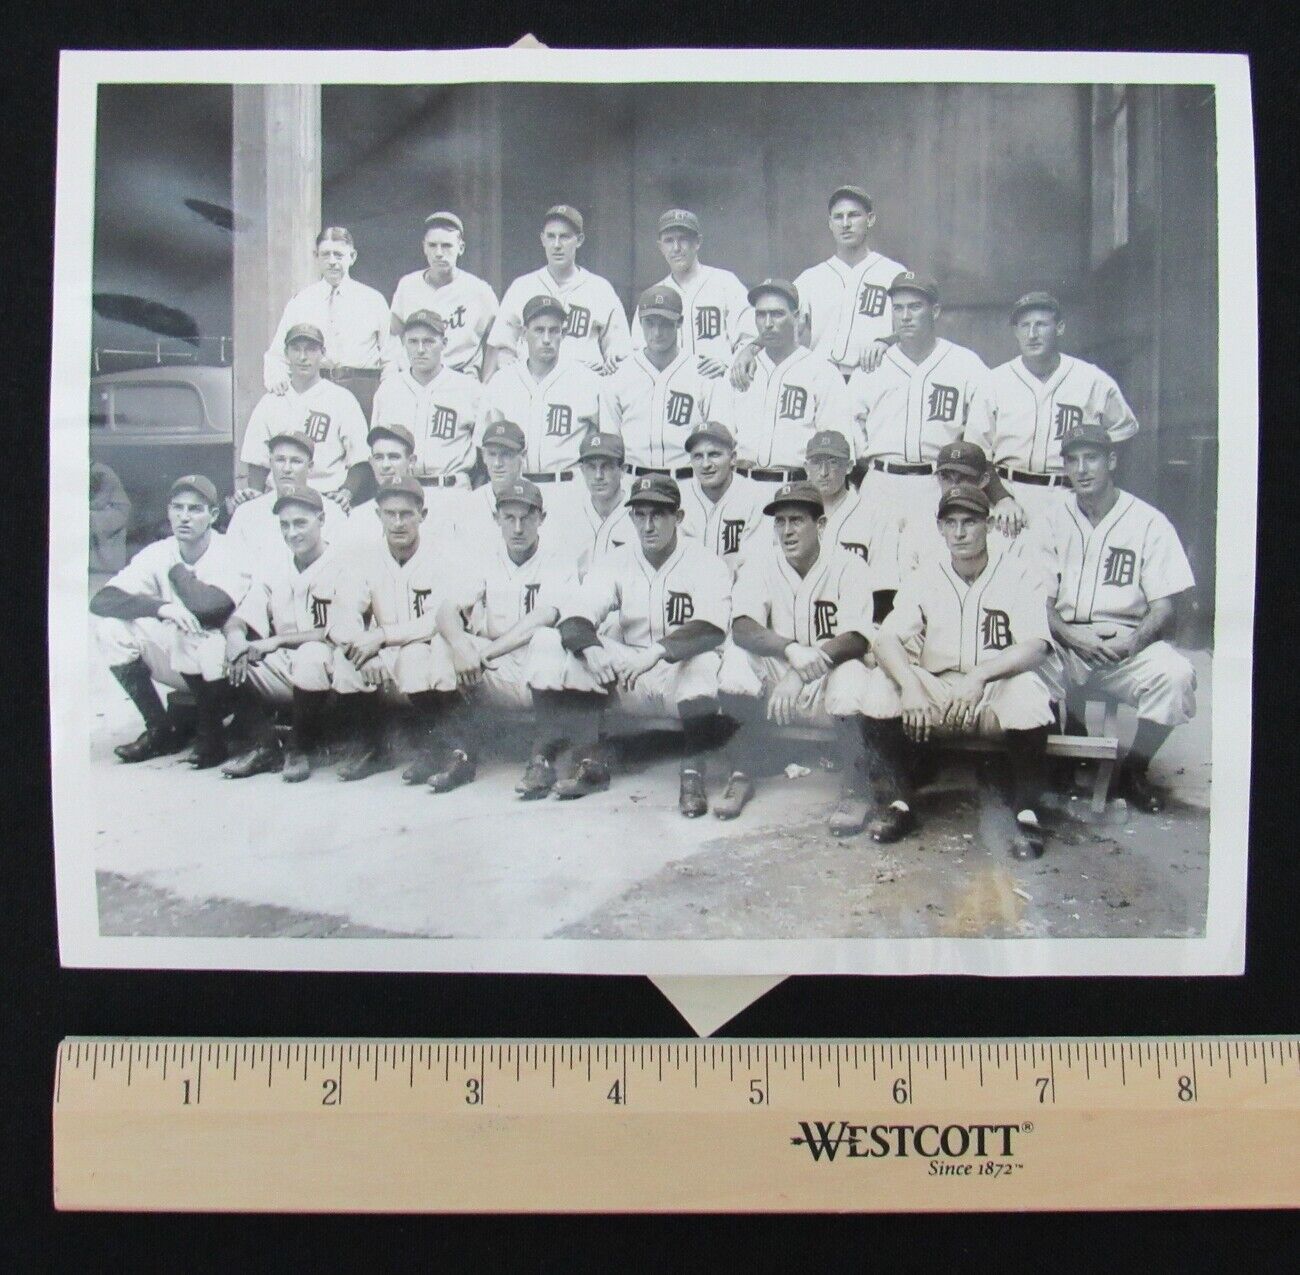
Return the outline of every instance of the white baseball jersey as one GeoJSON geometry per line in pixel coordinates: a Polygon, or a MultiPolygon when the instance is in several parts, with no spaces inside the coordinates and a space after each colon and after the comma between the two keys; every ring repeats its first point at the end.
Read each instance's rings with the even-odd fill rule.
{"type": "MultiPolygon", "coordinates": [[[[463,269],[456,269],[451,280],[444,285],[435,287],[428,281],[427,271],[421,270],[404,275],[398,282],[391,304],[391,314],[401,323],[417,310],[429,310],[443,318],[447,326],[443,359],[445,364],[456,370],[477,375],[482,363],[482,343],[498,312],[498,301],[492,288],[483,280],[463,269]]],[[[406,366],[404,351],[401,365],[406,366]]]]}
{"type": "MultiPolygon", "coordinates": [[[[431,615],[446,586],[449,570],[445,555],[438,551],[431,539],[422,535],[416,552],[404,563],[398,563],[386,541],[376,546],[359,547],[345,559],[339,574],[335,614],[331,616],[331,635],[360,631],[368,614],[374,626],[406,625],[431,615]]],[[[430,622],[429,637],[434,632],[430,622]]]]}
{"type": "Polygon", "coordinates": [[[696,541],[679,536],[673,552],[657,570],[645,558],[638,539],[606,556],[593,567],[574,594],[566,617],[584,617],[599,629],[608,616],[615,616],[616,628],[611,636],[629,646],[643,648],[663,639],[689,621],[704,621],[726,632],[730,624],[731,573],[722,560],[696,541]]]}
{"type": "Polygon", "coordinates": [[[478,422],[483,387],[477,378],[444,365],[427,384],[421,385],[408,370],[387,379],[376,390],[372,412],[371,426],[400,424],[410,430],[415,442],[412,476],[448,476],[468,472],[474,464],[476,451],[474,435],[478,422]]]}
{"type": "Polygon", "coordinates": [[[600,424],[605,432],[622,434],[626,463],[634,466],[674,470],[691,464],[683,443],[697,426],[706,423],[715,383],[698,372],[694,355],[683,349],[662,372],[642,353],[636,353],[621,363],[617,370],[601,382],[600,424]]]}
{"type": "Polygon", "coordinates": [[[282,395],[267,393],[259,400],[250,416],[241,447],[240,458],[243,463],[270,468],[268,439],[281,432],[301,432],[313,441],[314,453],[307,479],[308,484],[323,492],[335,491],[342,487],[350,467],[370,459],[365,418],[357,399],[346,389],[330,381],[319,380],[300,395],[292,386],[282,395]]]}
{"type": "Polygon", "coordinates": [[[992,462],[1036,473],[1063,473],[1060,444],[1065,434],[1085,424],[1104,426],[1113,442],[1125,441],[1137,432],[1139,425],[1116,382],[1103,370],[1082,360],[1063,355],[1055,372],[1044,382],[1030,372],[1020,356],[991,370],[988,377],[988,413],[985,428],[978,432],[967,431],[966,438],[980,445],[992,462]]]}
{"type": "Polygon", "coordinates": [[[751,385],[743,391],[718,392],[712,415],[731,425],[740,460],[762,467],[803,468],[807,443],[814,433],[824,430],[839,432],[853,447],[853,420],[842,376],[829,361],[801,345],[777,366],[764,350],[757,355],[751,385]]]}
{"type": "Polygon", "coordinates": [[[1115,505],[1095,528],[1079,507],[1077,498],[1072,492],[1053,509],[1050,542],[1055,555],[1057,611],[1067,623],[1092,623],[1134,628],[1145,618],[1152,602],[1193,588],[1194,578],[1178,534],[1163,513],[1129,493],[1119,492],[1115,505]]]}
{"type": "Polygon", "coordinates": [[[583,579],[595,564],[611,553],[638,540],[623,493],[609,515],[601,518],[584,487],[572,493],[572,498],[562,504],[553,527],[549,521],[545,530],[554,536],[556,546],[573,563],[578,578],[583,579]]]}
{"type": "MultiPolygon", "coordinates": [[[[729,365],[737,349],[757,338],[753,309],[748,300],[746,287],[735,274],[727,270],[700,264],[694,278],[680,285],[670,274],[654,286],[671,288],[682,297],[684,314],[680,334],[681,346],[696,358],[707,356],[729,365]]],[[[631,326],[632,349],[639,351],[645,347],[644,333],[639,323],[639,307],[631,326]]]]}
{"type": "Polygon", "coordinates": [[[990,554],[985,570],[969,584],[954,571],[951,559],[927,562],[902,583],[895,597],[893,610],[880,626],[880,635],[893,635],[915,654],[919,645],[919,664],[930,673],[967,672],[1013,645],[1034,640],[1050,642],[1046,589],[1039,572],[1014,556],[990,554]]]}
{"type": "Polygon", "coordinates": [[[600,379],[582,364],[560,360],[549,374],[537,381],[523,358],[497,371],[487,385],[483,396],[481,422],[476,441],[480,441],[487,424],[500,419],[510,420],[522,428],[527,442],[524,467],[527,473],[554,472],[572,467],[578,460],[581,441],[586,431],[598,427],[600,416],[600,379]]]}
{"type": "MultiPolygon", "coordinates": [[[[887,516],[863,497],[860,491],[849,486],[839,503],[826,512],[827,523],[822,535],[823,544],[834,544],[854,554],[871,567],[873,576],[881,578],[889,574],[891,564],[880,559],[893,556],[896,535],[891,535],[887,523],[887,516]]],[[[877,583],[876,588],[889,586],[877,583]]]]}
{"type": "Polygon", "coordinates": [[[514,279],[503,295],[500,308],[488,336],[488,345],[515,350],[520,361],[528,355],[523,338],[523,308],[535,296],[553,296],[564,304],[566,315],[560,358],[562,362],[575,361],[593,369],[602,369],[607,356],[621,360],[631,352],[631,338],[623,305],[609,281],[581,267],[562,285],[546,267],[514,279]]]}
{"type": "Polygon", "coordinates": [[[500,638],[528,615],[545,606],[562,607],[574,583],[572,564],[542,540],[530,558],[521,564],[513,563],[502,537],[490,551],[459,570],[446,595],[466,618],[469,632],[490,639],[500,638]]]}
{"type": "Polygon", "coordinates": [[[309,324],[319,329],[324,338],[324,366],[384,370],[397,364],[400,346],[391,332],[390,308],[387,301],[377,290],[347,277],[334,289],[323,278],[301,290],[286,305],[270,345],[264,354],[264,377],[267,384],[277,377],[287,375],[289,370],[283,347],[287,333],[295,325],[309,324]]]}
{"type": "Polygon", "coordinates": [[[940,448],[965,437],[977,441],[987,429],[987,368],[975,352],[940,338],[927,358],[915,364],[896,346],[889,348],[875,372],[854,371],[847,386],[850,409],[855,425],[858,454],[867,458],[891,459],[903,463],[933,463],[940,448]]]}
{"type": "Polygon", "coordinates": [[[872,580],[868,566],[857,556],[825,542],[818,557],[804,576],[800,576],[780,550],[744,563],[736,578],[732,603],[733,621],[744,616],[786,638],[809,646],[848,632],[857,632],[869,641],[874,638],[872,580]]]}
{"type": "Polygon", "coordinates": [[[724,561],[734,573],[754,548],[770,547],[773,533],[771,520],[764,516],[763,509],[772,494],[771,484],[759,483],[734,473],[727,488],[715,502],[704,493],[696,479],[687,479],[680,484],[684,517],[680,527],[682,534],[698,541],[724,561]]]}
{"type": "Polygon", "coordinates": [[[250,574],[243,557],[225,536],[211,531],[208,547],[194,563],[185,564],[176,538],[170,537],[147,544],[120,570],[108,580],[106,586],[131,594],[158,598],[164,603],[179,602],[179,598],[169,577],[170,570],[177,565],[187,565],[199,582],[221,589],[238,606],[249,588],[250,574]]]}
{"type": "MultiPolygon", "coordinates": [[[[281,532],[279,518],[272,510],[279,493],[274,490],[238,505],[232,515],[226,533],[226,538],[250,567],[256,568],[265,560],[292,556],[281,532]]],[[[329,544],[341,544],[346,538],[350,518],[340,505],[326,497],[324,501],[324,518],[323,539],[329,544]]]]}
{"type": "MultiPolygon", "coordinates": [[[[898,559],[900,574],[904,578],[927,562],[950,560],[951,553],[938,526],[938,510],[939,494],[937,480],[934,491],[923,501],[918,497],[917,508],[909,512],[902,525],[899,537],[898,559]]],[[[1010,539],[990,523],[987,533],[987,547],[990,555],[1008,554],[1015,557],[1030,553],[1041,546],[1041,542],[1031,542],[1031,533],[1024,529],[1015,537],[1010,539]]]]}
{"type": "Polygon", "coordinates": [[[874,341],[892,333],[892,308],[888,290],[893,281],[906,267],[873,251],[854,267],[834,256],[804,271],[793,281],[800,297],[801,311],[807,317],[811,349],[846,372],[858,367],[862,353],[874,341]]]}
{"type": "Polygon", "coordinates": [[[328,545],[318,558],[305,569],[300,570],[290,555],[260,563],[254,574],[248,593],[236,609],[236,615],[260,636],[292,634],[327,628],[330,622],[330,610],[336,598],[341,561],[338,550],[328,545]]]}

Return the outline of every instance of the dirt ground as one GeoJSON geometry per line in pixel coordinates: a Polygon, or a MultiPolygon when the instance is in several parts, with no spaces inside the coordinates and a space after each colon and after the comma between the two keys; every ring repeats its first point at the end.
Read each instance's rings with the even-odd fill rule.
{"type": "Polygon", "coordinates": [[[489,758],[473,785],[443,797],[404,787],[395,771],[345,786],[326,768],[291,790],[272,774],[238,782],[191,771],[176,757],[127,768],[112,758],[111,747],[139,730],[130,705],[106,675],[96,681],[92,751],[100,925],[103,935],[233,937],[722,938],[1187,936],[1202,932],[1207,898],[1210,707],[1209,657],[1195,655],[1200,682],[1198,719],[1175,733],[1154,768],[1176,797],[1163,816],[1147,816],[1113,801],[1104,822],[1088,823],[1084,794],[1055,799],[1046,856],[1036,863],[1016,863],[1003,849],[1010,816],[962,758],[947,766],[917,800],[921,829],[894,846],[830,837],[824,826],[839,782],[808,745],[791,745],[774,760],[807,768],[792,778],[777,770],[738,822],[684,821],[676,812],[676,763],[664,754],[627,764],[609,792],[574,803],[520,803],[513,794],[518,758],[489,758]]]}

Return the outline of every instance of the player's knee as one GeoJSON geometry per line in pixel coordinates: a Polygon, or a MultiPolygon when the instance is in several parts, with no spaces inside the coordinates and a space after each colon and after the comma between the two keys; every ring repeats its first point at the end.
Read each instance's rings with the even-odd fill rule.
{"type": "Polygon", "coordinates": [[[901,717],[902,705],[898,689],[886,673],[880,669],[868,670],[868,677],[863,689],[862,712],[865,716],[878,719],[888,719],[901,717]]]}
{"type": "Polygon", "coordinates": [[[826,712],[832,716],[850,716],[862,714],[871,694],[870,688],[871,674],[860,660],[850,660],[833,668],[827,676],[824,702],[826,712]]]}
{"type": "Polygon", "coordinates": [[[110,665],[126,663],[137,657],[141,649],[141,644],[137,633],[129,622],[111,617],[97,617],[94,627],[95,642],[101,657],[110,665]]]}
{"type": "Polygon", "coordinates": [[[296,651],[292,666],[292,684],[298,689],[309,692],[318,692],[330,689],[334,652],[322,642],[306,643],[296,651]]]}

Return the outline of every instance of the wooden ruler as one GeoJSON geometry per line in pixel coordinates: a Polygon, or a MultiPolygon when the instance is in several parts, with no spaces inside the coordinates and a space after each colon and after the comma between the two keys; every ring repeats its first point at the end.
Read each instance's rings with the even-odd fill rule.
{"type": "Polygon", "coordinates": [[[61,1209],[300,1211],[877,1211],[1275,1207],[1300,1205],[1300,1039],[1268,1038],[796,1041],[402,1041],[69,1039],[59,1049],[54,1087],[54,1200],[61,1209]]]}

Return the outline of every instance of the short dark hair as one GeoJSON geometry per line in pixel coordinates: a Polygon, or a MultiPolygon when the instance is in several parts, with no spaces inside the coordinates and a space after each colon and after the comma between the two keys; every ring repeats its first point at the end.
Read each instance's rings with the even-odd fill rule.
{"type": "Polygon", "coordinates": [[[355,247],[353,236],[347,228],[339,226],[332,226],[322,229],[316,239],[316,247],[319,248],[325,241],[338,241],[346,243],[351,247],[355,247]]]}

